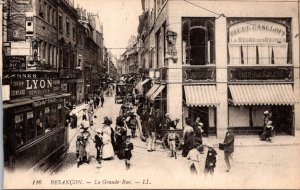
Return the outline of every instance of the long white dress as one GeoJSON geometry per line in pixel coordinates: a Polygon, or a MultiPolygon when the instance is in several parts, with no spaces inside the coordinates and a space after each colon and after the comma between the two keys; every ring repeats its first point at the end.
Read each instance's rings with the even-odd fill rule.
{"type": "Polygon", "coordinates": [[[111,141],[111,130],[109,126],[104,126],[103,129],[103,159],[105,159],[110,158],[114,156],[114,152],[113,147],[111,141]]]}

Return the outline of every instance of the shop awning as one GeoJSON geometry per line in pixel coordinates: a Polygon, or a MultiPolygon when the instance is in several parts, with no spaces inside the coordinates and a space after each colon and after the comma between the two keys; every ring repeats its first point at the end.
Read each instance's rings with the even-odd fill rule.
{"type": "Polygon", "coordinates": [[[270,84],[266,85],[229,85],[229,89],[232,97],[233,104],[238,106],[243,105],[291,105],[295,103],[295,98],[292,86],[291,84],[270,84]]]}
{"type": "Polygon", "coordinates": [[[137,84],[135,88],[138,89],[140,88],[150,80],[151,79],[146,79],[142,81],[141,81],[137,84]]]}
{"type": "Polygon", "coordinates": [[[150,100],[154,101],[155,99],[158,95],[159,94],[160,94],[165,87],[165,85],[160,85],[158,89],[150,96],[150,100]]]}
{"type": "Polygon", "coordinates": [[[158,89],[160,85],[158,84],[154,84],[151,88],[146,94],[145,96],[148,98],[150,98],[151,95],[158,89]]]}
{"type": "Polygon", "coordinates": [[[215,106],[217,103],[218,105],[218,100],[217,96],[216,87],[215,85],[191,85],[187,86],[184,86],[184,88],[186,99],[186,105],[189,106],[194,107],[215,106]]]}

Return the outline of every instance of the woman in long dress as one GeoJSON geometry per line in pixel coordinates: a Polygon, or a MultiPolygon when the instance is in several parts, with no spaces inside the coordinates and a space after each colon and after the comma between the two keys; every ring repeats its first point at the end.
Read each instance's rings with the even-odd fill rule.
{"type": "Polygon", "coordinates": [[[114,155],[114,152],[113,147],[111,141],[111,130],[110,126],[108,126],[105,122],[103,128],[103,159],[109,160],[107,159],[112,159],[114,155]]]}

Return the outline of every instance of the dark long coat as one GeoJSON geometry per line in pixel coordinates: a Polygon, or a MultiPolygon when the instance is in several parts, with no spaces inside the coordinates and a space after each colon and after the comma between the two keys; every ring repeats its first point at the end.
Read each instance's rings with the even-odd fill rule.
{"type": "Polygon", "coordinates": [[[233,153],[234,151],[234,135],[232,133],[228,132],[227,131],[223,144],[225,145],[224,147],[224,151],[229,153],[233,153]]]}

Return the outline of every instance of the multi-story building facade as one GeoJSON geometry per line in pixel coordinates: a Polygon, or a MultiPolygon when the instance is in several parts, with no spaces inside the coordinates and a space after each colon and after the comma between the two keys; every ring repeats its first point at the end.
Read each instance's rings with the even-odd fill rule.
{"type": "Polygon", "coordinates": [[[58,31],[58,44],[59,46],[58,53],[59,69],[62,81],[62,91],[68,92],[72,94],[70,101],[74,104],[82,102],[83,93],[80,93],[77,97],[77,92],[83,92],[83,83],[82,74],[81,70],[76,69],[77,65],[77,47],[76,49],[77,41],[77,34],[76,30],[79,17],[75,8],[71,1],[64,0],[60,0],[58,3],[57,27],[58,31]],[[80,88],[82,89],[77,89],[77,87],[80,88]]]}
{"type": "Polygon", "coordinates": [[[263,112],[267,110],[271,111],[273,123],[277,132],[291,135],[295,135],[295,129],[300,129],[300,119],[295,114],[300,112],[299,95],[299,40],[293,36],[299,33],[299,28],[297,2],[284,2],[275,0],[269,1],[233,1],[222,0],[208,1],[202,0],[190,1],[146,0],[144,14],[149,27],[142,31],[145,50],[144,51],[145,68],[154,69],[152,78],[157,82],[148,98],[155,102],[154,106],[159,107],[169,113],[173,119],[180,118],[182,122],[177,127],[182,127],[186,117],[193,119],[199,115],[205,127],[203,133],[216,135],[222,138],[228,128],[232,128],[238,133],[255,133],[263,130],[263,112]]]}

